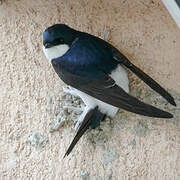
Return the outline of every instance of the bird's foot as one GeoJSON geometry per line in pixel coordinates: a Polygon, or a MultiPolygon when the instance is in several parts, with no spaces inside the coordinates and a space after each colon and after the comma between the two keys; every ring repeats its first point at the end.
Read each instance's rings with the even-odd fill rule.
{"type": "Polygon", "coordinates": [[[73,95],[71,96],[79,97],[75,91],[71,86],[65,86],[67,87],[63,87],[63,92],[69,94],[73,95]]]}

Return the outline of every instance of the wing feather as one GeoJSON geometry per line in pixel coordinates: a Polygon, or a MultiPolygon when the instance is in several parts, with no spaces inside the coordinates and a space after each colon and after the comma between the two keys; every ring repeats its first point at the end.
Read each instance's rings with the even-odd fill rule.
{"type": "Polygon", "coordinates": [[[159,94],[163,97],[171,104],[175,106],[176,106],[176,104],[173,97],[162,87],[154,80],[148,75],[140,69],[133,64],[123,55],[118,52],[117,52],[115,56],[114,54],[114,59],[118,61],[133,72],[134,73],[143,81],[150,87],[159,94]]]}
{"type": "Polygon", "coordinates": [[[117,66],[117,62],[124,65],[132,71],[153,89],[156,91],[169,101],[170,103],[175,105],[174,100],[171,95],[167,92],[156,82],[146,74],[127,60],[127,58],[112,46],[109,44],[95,37],[92,38],[86,38],[85,40],[80,38],[77,42],[73,44],[72,50],[68,52],[65,56],[55,59],[51,61],[54,68],[56,72],[63,81],[67,84],[85,93],[102,101],[117,107],[128,111],[146,116],[164,118],[173,118],[172,114],[169,113],[142,102],[141,101],[125,92],[122,88],[118,86],[112,78],[108,75],[111,71],[107,73],[108,66],[112,66],[111,69],[117,66]],[[106,55],[109,57],[112,57],[112,59],[107,59],[106,55]],[[102,50],[100,49],[106,49],[106,51],[102,50]],[[108,50],[109,54],[106,54],[108,50]],[[88,57],[85,55],[88,54],[88,57]],[[78,54],[78,56],[75,55],[78,54]]]}
{"type": "Polygon", "coordinates": [[[104,77],[106,78],[99,79],[95,81],[90,83],[91,84],[86,84],[86,86],[82,86],[78,89],[102,101],[117,107],[128,111],[146,116],[152,117],[165,118],[171,118],[173,117],[172,114],[154,107],[143,102],[125,92],[123,89],[115,84],[113,79],[109,77],[104,77]],[[108,78],[112,80],[111,81],[107,81],[106,79],[108,78]]]}

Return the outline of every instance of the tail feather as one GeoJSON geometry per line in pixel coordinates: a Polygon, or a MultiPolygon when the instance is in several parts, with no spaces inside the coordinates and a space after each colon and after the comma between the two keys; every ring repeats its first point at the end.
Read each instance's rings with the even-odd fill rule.
{"type": "Polygon", "coordinates": [[[103,119],[105,115],[101,113],[98,109],[98,107],[94,107],[96,108],[90,110],[86,115],[74,138],[65,154],[63,158],[64,158],[69,155],[79,140],[82,136],[87,130],[90,126],[93,128],[95,128],[98,124],[99,126],[100,121],[103,120],[103,119]]]}

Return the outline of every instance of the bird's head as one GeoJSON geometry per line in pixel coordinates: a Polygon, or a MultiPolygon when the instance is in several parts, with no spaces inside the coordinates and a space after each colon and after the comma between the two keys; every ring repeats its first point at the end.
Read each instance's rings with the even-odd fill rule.
{"type": "Polygon", "coordinates": [[[77,37],[77,31],[71,28],[64,24],[56,24],[52,26],[47,28],[44,32],[43,35],[43,50],[48,60],[49,59],[51,61],[53,59],[64,55],[68,50],[77,37]]]}

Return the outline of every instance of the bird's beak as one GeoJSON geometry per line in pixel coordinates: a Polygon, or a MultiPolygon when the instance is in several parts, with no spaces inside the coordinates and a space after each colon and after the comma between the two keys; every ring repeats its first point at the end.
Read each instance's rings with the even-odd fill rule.
{"type": "Polygon", "coordinates": [[[52,44],[50,43],[45,43],[44,46],[46,49],[52,47],[52,44]]]}

